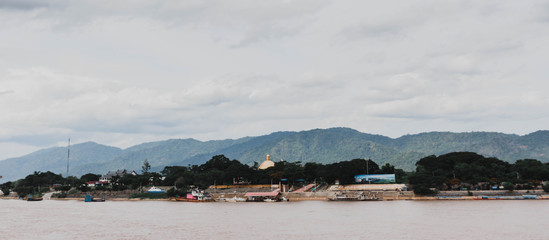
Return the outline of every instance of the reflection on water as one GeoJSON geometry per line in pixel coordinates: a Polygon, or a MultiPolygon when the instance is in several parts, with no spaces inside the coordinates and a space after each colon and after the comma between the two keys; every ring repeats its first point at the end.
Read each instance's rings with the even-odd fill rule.
{"type": "Polygon", "coordinates": [[[530,201],[414,201],[348,202],[309,201],[303,202],[261,203],[198,203],[155,201],[107,202],[103,203],[85,203],[81,201],[55,201],[29,202],[18,200],[0,200],[0,239],[9,239],[175,239],[308,239],[357,239],[361,238],[392,239],[549,239],[549,232],[545,228],[545,221],[549,213],[549,201],[536,200],[530,201]]]}

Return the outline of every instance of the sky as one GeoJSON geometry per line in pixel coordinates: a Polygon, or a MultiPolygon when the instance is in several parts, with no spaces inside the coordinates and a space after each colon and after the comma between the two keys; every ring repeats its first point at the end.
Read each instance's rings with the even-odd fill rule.
{"type": "Polygon", "coordinates": [[[434,131],[470,132],[475,131],[491,131],[523,135],[548,128],[549,116],[549,66],[549,2],[500,0],[466,1],[412,0],[408,1],[286,0],[266,1],[248,0],[175,1],[135,0],[49,0],[0,0],[0,159],[21,156],[45,147],[66,146],[69,137],[74,144],[89,141],[124,148],[140,143],[176,138],[193,138],[204,141],[263,135],[278,131],[299,131],[320,128],[349,127],[365,133],[379,134],[395,138],[403,135],[434,131]]]}

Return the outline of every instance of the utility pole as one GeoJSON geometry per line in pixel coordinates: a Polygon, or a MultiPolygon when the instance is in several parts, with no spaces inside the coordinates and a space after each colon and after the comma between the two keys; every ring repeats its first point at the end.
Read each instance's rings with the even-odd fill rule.
{"type": "Polygon", "coordinates": [[[367,172],[367,176],[369,173],[369,159],[370,161],[369,157],[367,161],[366,159],[367,163],[366,166],[367,164],[367,170],[366,168],[367,172]]]}
{"type": "MultiPolygon", "coordinates": [[[[367,170],[366,168],[367,172],[367,175],[369,175],[369,166],[370,156],[367,161],[367,170]]],[[[369,176],[367,176],[368,182],[369,183],[370,183],[369,176]]]]}
{"type": "Polygon", "coordinates": [[[67,159],[67,164],[66,177],[68,180],[69,172],[69,168],[70,152],[70,137],[68,140],[68,144],[67,159]]]}

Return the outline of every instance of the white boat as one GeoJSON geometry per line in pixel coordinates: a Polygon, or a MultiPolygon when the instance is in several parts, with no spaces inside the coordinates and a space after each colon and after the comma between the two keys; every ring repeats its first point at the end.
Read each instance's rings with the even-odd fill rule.
{"type": "Polygon", "coordinates": [[[146,192],[151,193],[163,193],[166,191],[162,189],[155,186],[152,187],[146,192]]]}
{"type": "Polygon", "coordinates": [[[246,202],[247,199],[246,198],[238,197],[234,196],[236,197],[231,198],[230,201],[235,202],[246,202]]]}
{"type": "Polygon", "coordinates": [[[235,196],[231,198],[217,198],[216,201],[219,202],[246,202],[247,199],[245,198],[235,196]]]}

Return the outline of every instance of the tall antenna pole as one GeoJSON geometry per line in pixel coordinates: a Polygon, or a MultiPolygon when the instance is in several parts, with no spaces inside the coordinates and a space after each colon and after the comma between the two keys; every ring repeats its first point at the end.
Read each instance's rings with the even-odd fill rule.
{"type": "Polygon", "coordinates": [[[68,145],[67,160],[67,171],[66,176],[68,179],[69,173],[69,167],[70,151],[70,137],[68,140],[68,145]]]}
{"type": "Polygon", "coordinates": [[[367,176],[369,173],[369,165],[368,167],[370,159],[369,157],[368,160],[366,160],[367,165],[366,163],[367,176]]]}
{"type": "MultiPolygon", "coordinates": [[[[365,162],[367,163],[366,166],[367,170],[366,168],[367,172],[367,175],[369,175],[369,163],[370,159],[368,156],[368,160],[365,162]]],[[[370,183],[369,176],[367,177],[368,181],[368,185],[370,183]]]]}

